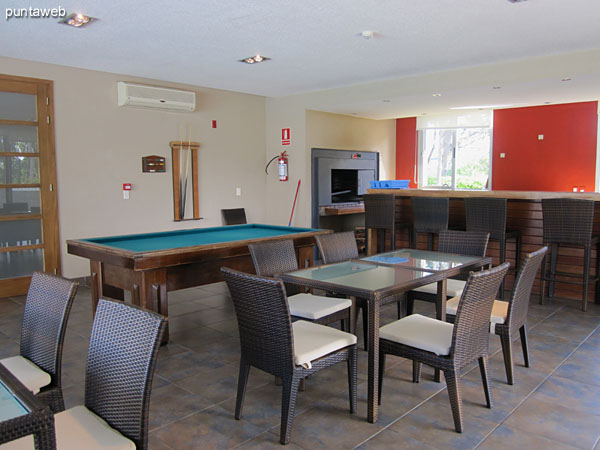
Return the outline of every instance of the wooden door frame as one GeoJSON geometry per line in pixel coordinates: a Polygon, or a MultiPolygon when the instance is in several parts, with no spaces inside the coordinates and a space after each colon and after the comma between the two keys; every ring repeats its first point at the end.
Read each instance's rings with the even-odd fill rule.
{"type": "MultiPolygon", "coordinates": [[[[61,275],[61,262],[59,232],[56,164],[55,147],[54,116],[53,81],[49,80],[0,74],[0,91],[7,92],[12,92],[36,95],[40,184],[40,201],[42,206],[40,216],[42,220],[42,240],[44,251],[44,271],[61,275]]],[[[27,292],[31,277],[28,276],[4,280],[0,280],[0,297],[22,295],[27,292]]],[[[6,216],[0,219],[6,221],[6,216]]]]}

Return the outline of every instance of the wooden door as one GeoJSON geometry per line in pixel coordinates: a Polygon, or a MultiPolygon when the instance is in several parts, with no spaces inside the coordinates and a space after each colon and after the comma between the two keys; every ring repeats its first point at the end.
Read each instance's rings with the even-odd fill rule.
{"type": "Polygon", "coordinates": [[[60,273],[60,250],[58,238],[58,226],[53,114],[53,86],[51,81],[0,75],[0,297],[26,294],[33,271],[60,273]]]}

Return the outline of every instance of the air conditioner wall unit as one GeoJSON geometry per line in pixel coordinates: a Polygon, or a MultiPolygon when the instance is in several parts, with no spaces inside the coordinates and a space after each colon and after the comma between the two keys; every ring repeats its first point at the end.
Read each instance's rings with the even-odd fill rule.
{"type": "Polygon", "coordinates": [[[194,92],[144,85],[136,84],[125,82],[118,82],[118,106],[129,106],[177,111],[194,112],[196,103],[194,92]]]}

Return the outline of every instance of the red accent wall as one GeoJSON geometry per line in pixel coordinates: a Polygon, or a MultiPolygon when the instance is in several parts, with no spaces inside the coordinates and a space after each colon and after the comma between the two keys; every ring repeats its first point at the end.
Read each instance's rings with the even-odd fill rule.
{"type": "Polygon", "coordinates": [[[494,111],[493,139],[492,184],[494,190],[572,191],[574,186],[590,191],[595,191],[595,176],[598,121],[598,101],[507,109],[494,111]],[[500,153],[505,153],[506,157],[500,159],[500,153]],[[537,135],[543,135],[543,140],[539,140],[537,135]]]}
{"type": "Polygon", "coordinates": [[[396,174],[395,179],[402,180],[410,180],[410,187],[415,188],[418,186],[414,177],[417,151],[417,142],[416,117],[396,119],[396,174]]]}

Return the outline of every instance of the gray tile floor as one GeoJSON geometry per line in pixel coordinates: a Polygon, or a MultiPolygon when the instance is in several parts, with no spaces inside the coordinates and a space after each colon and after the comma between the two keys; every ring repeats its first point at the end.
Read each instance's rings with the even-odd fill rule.
{"type": "MultiPolygon", "coordinates": [[[[516,385],[507,386],[498,336],[490,336],[490,367],[494,404],[492,409],[486,409],[478,368],[473,367],[465,371],[462,380],[465,421],[465,433],[454,433],[451,412],[444,383],[433,383],[432,371],[425,368],[420,384],[411,384],[411,363],[389,356],[379,422],[373,424],[366,422],[366,354],[361,350],[359,365],[359,405],[357,415],[349,415],[345,364],[325,370],[308,380],[305,391],[299,394],[290,449],[341,448],[422,448],[426,449],[511,448],[600,449],[600,306],[591,305],[587,313],[580,312],[577,302],[553,300],[551,304],[540,306],[535,299],[530,303],[529,332],[532,368],[524,368],[518,342],[515,347],[516,385]]],[[[171,342],[161,349],[154,379],[150,416],[150,449],[237,448],[244,449],[278,447],[281,393],[271,377],[252,368],[242,421],[234,420],[239,345],[234,311],[225,284],[218,284],[169,293],[171,342]]],[[[63,384],[67,407],[82,403],[85,359],[92,320],[89,289],[81,286],[68,324],[63,364],[63,384]]],[[[17,354],[24,296],[0,300],[0,357],[17,354]]],[[[382,323],[395,320],[395,304],[383,308],[382,323]]],[[[432,315],[433,305],[418,302],[419,313],[432,315]]]]}

